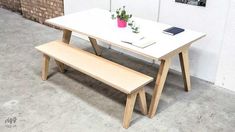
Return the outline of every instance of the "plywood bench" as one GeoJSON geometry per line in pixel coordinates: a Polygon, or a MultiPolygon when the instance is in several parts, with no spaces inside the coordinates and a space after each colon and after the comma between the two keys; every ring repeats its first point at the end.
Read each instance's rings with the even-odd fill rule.
{"type": "Polygon", "coordinates": [[[54,41],[35,47],[43,53],[42,79],[45,80],[47,79],[48,70],[49,62],[50,57],[51,57],[62,63],[75,69],[100,81],[126,94],[127,94],[127,98],[125,110],[124,114],[123,125],[124,128],[128,128],[131,118],[133,110],[137,95],[140,97],[139,101],[142,114],[147,114],[146,98],[145,95],[144,86],[153,80],[153,78],[115,63],[101,57],[95,55],[83,50],[71,47],[67,44],[60,41],[54,41]]]}

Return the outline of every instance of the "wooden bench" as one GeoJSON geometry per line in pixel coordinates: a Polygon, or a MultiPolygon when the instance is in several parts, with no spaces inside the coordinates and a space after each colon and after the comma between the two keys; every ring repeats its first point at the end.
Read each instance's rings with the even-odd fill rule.
{"type": "Polygon", "coordinates": [[[127,98],[123,121],[123,127],[128,128],[129,126],[133,110],[137,95],[139,95],[139,100],[141,111],[145,116],[147,113],[147,109],[145,93],[144,86],[153,80],[153,78],[115,63],[103,58],[83,50],[69,46],[69,45],[60,41],[54,41],[35,47],[43,53],[42,79],[45,80],[47,79],[49,63],[50,57],[51,57],[62,63],[75,69],[100,81],[126,94],[127,94],[127,98]]]}

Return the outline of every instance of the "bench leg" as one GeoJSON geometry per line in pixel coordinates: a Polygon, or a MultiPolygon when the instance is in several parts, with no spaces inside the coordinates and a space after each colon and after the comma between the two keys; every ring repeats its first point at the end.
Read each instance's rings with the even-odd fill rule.
{"type": "Polygon", "coordinates": [[[97,43],[96,39],[89,37],[89,39],[91,43],[96,55],[101,56],[101,50],[97,43]]]}
{"type": "Polygon", "coordinates": [[[135,92],[136,93],[128,94],[127,97],[125,111],[124,111],[123,126],[124,128],[128,128],[129,126],[133,111],[136,99],[137,93],[135,92]]]}
{"type": "Polygon", "coordinates": [[[180,61],[182,74],[184,81],[185,92],[186,91],[190,91],[191,89],[190,77],[189,68],[189,62],[188,53],[188,49],[185,50],[180,53],[179,52],[179,57],[180,61]]]}
{"type": "Polygon", "coordinates": [[[56,60],[55,61],[58,67],[60,72],[64,73],[65,72],[64,68],[65,70],[65,65],[62,63],[56,60]]]}
{"type": "Polygon", "coordinates": [[[157,110],[158,105],[160,98],[165,82],[167,75],[170,65],[170,59],[165,59],[167,60],[161,60],[161,62],[159,70],[157,76],[156,82],[153,93],[150,106],[149,111],[149,117],[152,118],[155,114],[157,110]]]}
{"type": "MultiPolygon", "coordinates": [[[[71,38],[72,32],[72,31],[65,29],[64,28],[63,33],[62,42],[69,44],[71,38]]],[[[65,70],[65,65],[62,63],[56,60],[55,61],[58,67],[60,72],[64,73],[65,72],[64,68],[65,70]]]]}
{"type": "Polygon", "coordinates": [[[142,88],[138,93],[139,100],[139,104],[141,109],[142,114],[147,115],[147,108],[146,97],[144,88],[142,88]]]}
{"type": "Polygon", "coordinates": [[[48,73],[49,63],[50,57],[45,54],[43,54],[43,59],[42,72],[42,80],[45,80],[43,81],[47,80],[48,73]]]}

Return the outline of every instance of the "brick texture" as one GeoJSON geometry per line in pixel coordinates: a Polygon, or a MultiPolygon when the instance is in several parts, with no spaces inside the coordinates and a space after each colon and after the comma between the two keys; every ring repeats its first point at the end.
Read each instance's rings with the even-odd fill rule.
{"type": "Polygon", "coordinates": [[[9,9],[13,11],[21,12],[21,2],[20,1],[22,0],[0,0],[0,7],[3,7],[9,9]]]}
{"type": "Polygon", "coordinates": [[[23,16],[29,19],[36,21],[40,23],[44,23],[46,19],[53,18],[58,16],[62,16],[64,13],[64,9],[63,0],[21,0],[21,8],[23,16]]]}
{"type": "MultiPolygon", "coordinates": [[[[51,18],[64,15],[64,7],[63,0],[0,0],[0,7],[2,7],[15,11],[19,12],[25,17],[32,20],[45,24],[45,20],[51,18]]],[[[50,24],[49,26],[51,26],[50,24]]]]}

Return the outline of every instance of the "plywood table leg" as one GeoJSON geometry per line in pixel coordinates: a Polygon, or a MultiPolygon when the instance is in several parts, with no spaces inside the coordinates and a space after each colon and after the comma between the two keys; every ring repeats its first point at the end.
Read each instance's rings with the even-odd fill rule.
{"type": "MultiPolygon", "coordinates": [[[[63,31],[63,35],[62,40],[63,42],[69,44],[71,37],[72,31],[65,29],[63,31]]],[[[65,70],[65,65],[62,63],[56,60],[55,61],[56,63],[60,71],[60,72],[64,73],[65,72],[64,68],[65,70]]]]}
{"type": "Polygon", "coordinates": [[[146,97],[144,88],[142,88],[138,93],[139,100],[139,104],[141,109],[142,114],[147,115],[147,108],[146,97]]]}
{"type": "Polygon", "coordinates": [[[65,43],[69,44],[71,37],[72,31],[65,29],[63,31],[63,36],[62,41],[65,43]]]}
{"type": "Polygon", "coordinates": [[[190,91],[191,89],[190,75],[189,70],[189,60],[188,53],[188,49],[185,50],[180,53],[179,52],[179,57],[180,61],[182,74],[184,81],[184,86],[186,91],[190,91]]]}
{"type": "Polygon", "coordinates": [[[43,54],[43,58],[42,71],[42,76],[41,74],[42,80],[46,81],[44,80],[47,80],[48,74],[49,63],[50,57],[45,54],[43,54]]]}
{"type": "Polygon", "coordinates": [[[160,98],[165,82],[169,69],[171,60],[169,59],[163,59],[165,60],[161,60],[161,62],[159,70],[157,76],[156,82],[153,93],[150,106],[149,110],[149,114],[148,112],[150,118],[152,118],[155,114],[157,110],[158,105],[160,98]]]}
{"type": "Polygon", "coordinates": [[[97,43],[96,39],[89,37],[89,39],[95,52],[95,54],[101,56],[101,50],[97,43]]]}
{"type": "Polygon", "coordinates": [[[123,126],[124,128],[128,128],[130,123],[134,107],[136,99],[137,93],[131,93],[133,94],[128,94],[127,97],[125,111],[124,111],[123,126]]]}

